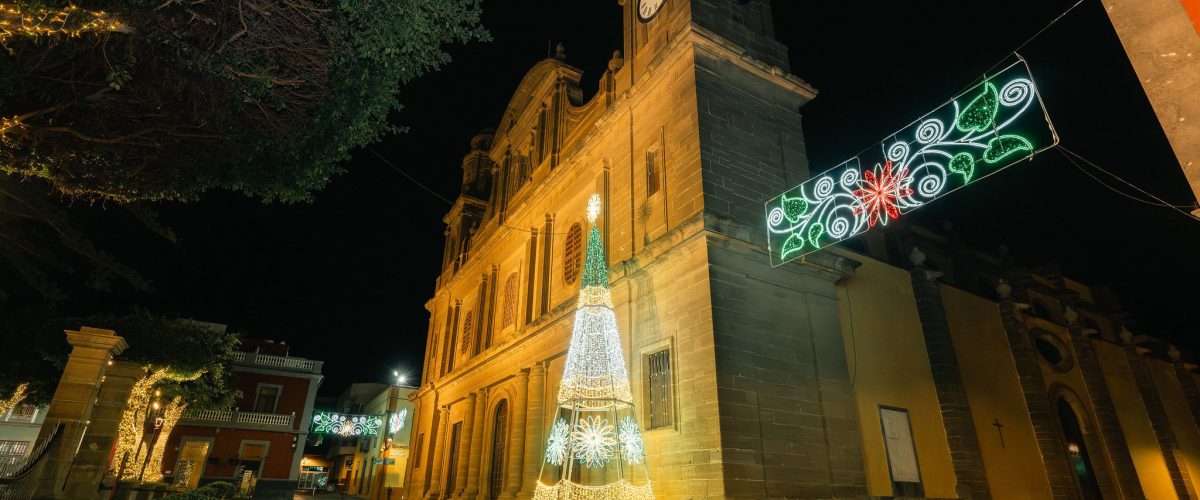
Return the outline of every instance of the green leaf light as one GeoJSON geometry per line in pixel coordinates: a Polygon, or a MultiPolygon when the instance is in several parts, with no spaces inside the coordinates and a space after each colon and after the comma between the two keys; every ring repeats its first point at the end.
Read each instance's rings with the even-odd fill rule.
{"type": "Polygon", "coordinates": [[[1022,152],[1032,152],[1034,148],[1030,141],[1018,135],[1001,135],[990,140],[982,158],[988,163],[996,163],[1004,159],[1009,156],[1022,152]]]}
{"type": "Polygon", "coordinates": [[[808,232],[808,239],[810,243],[814,248],[820,247],[819,240],[824,234],[824,227],[822,223],[817,222],[810,225],[808,232]]]}
{"type": "Polygon", "coordinates": [[[789,197],[785,195],[782,198],[781,205],[785,218],[793,224],[799,221],[802,216],[808,211],[808,203],[803,197],[789,197]]]}
{"type": "Polygon", "coordinates": [[[799,233],[793,233],[784,243],[781,249],[781,258],[785,259],[792,254],[801,250],[802,250],[805,244],[805,240],[799,233]]]}
{"type": "Polygon", "coordinates": [[[982,93],[971,101],[961,112],[957,121],[956,128],[963,132],[983,132],[992,128],[997,114],[999,103],[998,89],[990,82],[986,82],[982,93]]]}
{"type": "Polygon", "coordinates": [[[953,156],[949,163],[947,168],[953,173],[961,175],[964,183],[969,182],[974,174],[975,166],[975,158],[969,153],[963,152],[953,156]]]}

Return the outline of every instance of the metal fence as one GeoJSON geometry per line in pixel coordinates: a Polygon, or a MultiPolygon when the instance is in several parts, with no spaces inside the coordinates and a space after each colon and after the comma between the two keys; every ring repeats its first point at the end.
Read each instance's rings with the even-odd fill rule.
{"type": "Polygon", "coordinates": [[[0,500],[27,500],[32,497],[42,471],[51,444],[58,439],[62,424],[58,424],[46,439],[37,443],[32,452],[24,459],[5,464],[0,466],[0,500]]]}

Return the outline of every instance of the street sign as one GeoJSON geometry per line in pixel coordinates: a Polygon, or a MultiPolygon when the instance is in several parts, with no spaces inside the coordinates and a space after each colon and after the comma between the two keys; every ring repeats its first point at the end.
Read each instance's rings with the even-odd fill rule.
{"type": "Polygon", "coordinates": [[[767,202],[765,208],[768,239],[772,265],[776,266],[880,226],[960,188],[1056,145],[1058,137],[1042,103],[1029,69],[1023,60],[1019,60],[882,141],[877,151],[873,148],[809,179],[767,202]]]}
{"type": "Polygon", "coordinates": [[[395,458],[388,458],[372,457],[370,461],[374,464],[395,465],[395,458]]]}

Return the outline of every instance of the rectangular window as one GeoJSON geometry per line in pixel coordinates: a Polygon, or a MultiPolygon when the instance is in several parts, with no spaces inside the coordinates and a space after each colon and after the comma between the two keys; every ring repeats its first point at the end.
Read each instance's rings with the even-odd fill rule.
{"type": "Polygon", "coordinates": [[[420,468],[422,462],[421,458],[421,454],[425,438],[425,434],[423,433],[419,433],[412,456],[414,457],[414,468],[420,468]]]}
{"type": "Polygon", "coordinates": [[[673,425],[673,399],[670,352],[669,348],[647,355],[647,393],[649,400],[648,408],[649,412],[649,430],[673,425]]]}
{"type": "Polygon", "coordinates": [[[27,405],[23,404],[12,408],[7,416],[5,416],[5,421],[14,422],[33,422],[37,415],[39,408],[34,405],[27,405]]]}
{"type": "Polygon", "coordinates": [[[897,496],[924,496],[909,416],[907,409],[879,406],[882,431],[886,448],[889,470],[893,484],[893,488],[897,496]]]}
{"type": "Polygon", "coordinates": [[[662,167],[659,155],[659,150],[655,148],[650,150],[646,154],[647,195],[648,196],[653,195],[659,191],[661,183],[661,171],[662,167]]]}
{"type": "Polygon", "coordinates": [[[458,422],[452,425],[449,447],[447,455],[446,469],[448,469],[446,473],[446,481],[447,489],[452,489],[455,487],[457,478],[456,476],[461,437],[462,426],[462,422],[458,422]]]}
{"type": "Polygon", "coordinates": [[[278,385],[260,384],[257,389],[257,393],[253,409],[254,412],[265,413],[275,413],[278,400],[282,388],[278,385]]]}
{"type": "Polygon", "coordinates": [[[0,440],[0,464],[4,458],[15,457],[23,457],[28,453],[29,441],[0,440]]]}

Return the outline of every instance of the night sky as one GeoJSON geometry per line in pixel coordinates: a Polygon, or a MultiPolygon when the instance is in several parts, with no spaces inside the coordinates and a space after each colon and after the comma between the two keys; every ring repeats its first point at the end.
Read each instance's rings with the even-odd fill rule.
{"type": "MultiPolygon", "coordinates": [[[[357,151],[347,168],[312,204],[264,205],[235,194],[213,192],[200,202],[160,206],[160,219],[180,236],[179,245],[170,244],[112,208],[76,207],[75,216],[98,243],[155,280],[155,291],[145,294],[119,287],[110,294],[78,293],[69,306],[78,311],[119,311],[140,305],[154,312],[223,323],[248,336],[288,341],[294,355],[326,360],[323,395],[336,395],[350,382],[385,381],[393,368],[418,378],[428,318],[425,307],[441,264],[443,216],[449,206],[401,175],[369,151],[357,151]]],[[[791,71],[817,88],[819,96],[801,109],[812,172],[827,169],[858,153],[957,94],[1070,6],[1075,0],[875,2],[793,1],[774,1],[777,38],[791,48],[791,71]]],[[[1200,244],[1200,222],[1165,208],[1143,205],[1101,186],[1050,150],[908,216],[913,222],[939,228],[948,220],[966,241],[987,249],[1005,243],[1022,264],[1058,263],[1070,278],[1111,287],[1136,321],[1136,330],[1198,349],[1195,333],[1200,325],[1200,273],[1193,250],[1200,244]]],[[[373,146],[374,150],[445,198],[455,198],[461,177],[460,161],[474,133],[496,125],[522,75],[560,41],[567,47],[567,61],[583,70],[584,95],[591,96],[613,50],[621,48],[620,8],[614,0],[576,2],[487,0],[484,21],[495,41],[451,48],[454,63],[409,85],[401,96],[407,107],[391,119],[410,130],[373,146]]],[[[1064,146],[1176,205],[1191,205],[1194,198],[1099,1],[1087,0],[1023,48],[1064,146]]]]}

